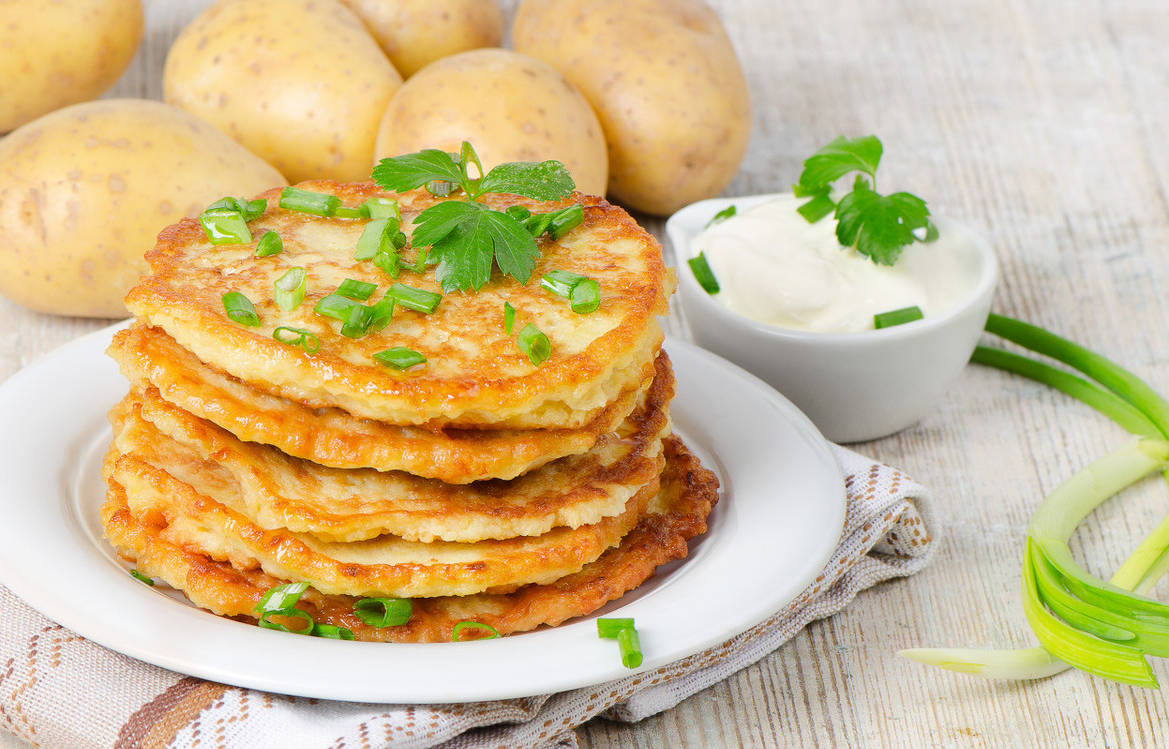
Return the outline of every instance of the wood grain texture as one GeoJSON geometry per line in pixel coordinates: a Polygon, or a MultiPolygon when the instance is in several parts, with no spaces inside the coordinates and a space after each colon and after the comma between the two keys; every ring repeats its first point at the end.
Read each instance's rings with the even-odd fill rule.
{"type": "MultiPolygon", "coordinates": [[[[933,209],[982,229],[997,249],[1003,271],[995,308],[1065,333],[1123,363],[1169,393],[1169,301],[1163,291],[1169,284],[1169,57],[1163,48],[1169,8],[1162,0],[841,0],[832,4],[783,0],[721,0],[715,2],[748,72],[754,107],[754,132],[745,163],[727,195],[779,190],[795,180],[803,157],[837,134],[877,133],[886,145],[881,185],[927,195],[933,209]]],[[[993,683],[930,669],[896,658],[897,648],[925,645],[1020,646],[1033,644],[1019,604],[1018,573],[1024,527],[1039,499],[1062,479],[1126,438],[1117,427],[1056,392],[997,372],[971,366],[940,407],[911,430],[855,449],[898,466],[932,488],[945,529],[934,565],[914,578],[876,587],[831,620],[815,623],[779,651],[673,709],[632,726],[595,719],[577,733],[589,747],[832,746],[960,747],[1077,746],[1169,746],[1169,711],[1162,693],[1115,685],[1074,673],[1030,684],[993,683]]],[[[1166,509],[1165,488],[1149,482],[1099,511],[1076,538],[1075,550],[1093,571],[1108,574],[1166,509]]],[[[103,322],[37,316],[0,299],[0,378],[103,322]]],[[[110,95],[159,97],[162,64],[171,39],[205,2],[147,0],[148,32],[137,59],[110,95]]],[[[1153,668],[1163,681],[1169,671],[1160,661],[1153,668]]],[[[661,221],[644,221],[660,237],[661,221]]]]}

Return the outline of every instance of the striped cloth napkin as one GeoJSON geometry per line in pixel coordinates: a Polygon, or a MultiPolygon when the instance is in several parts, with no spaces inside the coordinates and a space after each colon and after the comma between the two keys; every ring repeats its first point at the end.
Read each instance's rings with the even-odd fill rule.
{"type": "Polygon", "coordinates": [[[771,653],[811,621],[838,613],[858,592],[887,579],[911,575],[929,562],[936,534],[925,489],[899,471],[837,446],[834,452],[846,478],[847,516],[840,542],[824,570],[796,600],[760,624],[718,646],[655,670],[589,688],[511,700],[444,705],[362,704],[289,697],[213,683],[162,669],[107,650],[48,620],[0,585],[0,728],[39,746],[82,749],[203,746],[248,748],[273,745],[338,749],[381,747],[576,747],[575,727],[596,716],[630,723],[667,709],[771,653]]]}

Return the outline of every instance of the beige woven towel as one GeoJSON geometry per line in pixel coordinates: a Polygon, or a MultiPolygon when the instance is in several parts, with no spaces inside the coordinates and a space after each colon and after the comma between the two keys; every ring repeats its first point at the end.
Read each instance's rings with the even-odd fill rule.
{"type": "Polygon", "coordinates": [[[632,722],[675,706],[681,700],[747,666],[779,647],[809,622],[838,612],[861,590],[891,578],[910,575],[928,563],[935,533],[924,488],[895,469],[872,461],[843,448],[834,449],[845,475],[848,503],[845,527],[839,544],[821,575],[794,602],[761,624],[715,648],[659,669],[589,688],[505,701],[448,705],[372,705],[287,697],[222,685],[167,671],[107,650],[47,620],[0,585],[0,727],[42,747],[81,749],[92,747],[257,747],[270,746],[342,749],[378,747],[487,747],[576,746],[573,728],[597,715],[632,722]]]}

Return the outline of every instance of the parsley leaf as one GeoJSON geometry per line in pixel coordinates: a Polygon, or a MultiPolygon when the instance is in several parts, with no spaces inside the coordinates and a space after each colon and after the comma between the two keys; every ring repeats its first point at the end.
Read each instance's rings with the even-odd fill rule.
{"type": "Polygon", "coordinates": [[[385,189],[401,192],[417,188],[433,181],[452,182],[459,185],[463,179],[463,171],[460,166],[450,154],[437,149],[427,149],[419,152],[383,159],[373,169],[372,177],[377,184],[385,189]]]}
{"type": "Polygon", "coordinates": [[[925,202],[916,196],[902,191],[884,197],[859,181],[855,188],[838,202],[835,213],[837,219],[836,236],[843,246],[855,246],[858,252],[868,257],[875,263],[883,265],[894,265],[904,247],[918,239],[917,232],[924,230],[927,236],[933,229],[925,202]]]}
{"type": "Polygon", "coordinates": [[[879,139],[872,135],[850,140],[842,136],[837,138],[819,150],[805,161],[803,170],[796,187],[796,194],[802,196],[812,196],[826,193],[832,182],[851,172],[858,171],[866,174],[875,181],[875,173],[882,155],[883,147],[879,139]]]}
{"type": "Polygon", "coordinates": [[[460,289],[479,289],[489,281],[494,261],[503,272],[526,284],[540,254],[535,240],[519,222],[505,213],[492,210],[479,203],[464,201],[447,201],[423,210],[414,221],[414,246],[431,245],[427,263],[439,263],[435,274],[445,293],[460,289]]]}
{"type": "Polygon", "coordinates": [[[474,148],[465,141],[457,155],[434,148],[381,160],[373,171],[373,180],[382,188],[400,192],[424,186],[435,195],[445,196],[460,188],[463,198],[446,201],[427,208],[414,219],[412,245],[417,248],[431,247],[426,264],[437,264],[436,277],[445,292],[463,289],[479,289],[490,280],[493,266],[526,284],[540,254],[535,238],[547,230],[554,240],[583,221],[583,211],[576,204],[542,218],[540,226],[529,228],[525,222],[533,218],[528,210],[495,211],[477,200],[486,193],[511,193],[539,200],[563,199],[572,193],[576,186],[564,165],[557,161],[504,163],[492,168],[485,176],[474,148]],[[468,172],[471,165],[477,169],[475,178],[468,172]]]}
{"type": "Polygon", "coordinates": [[[479,185],[479,192],[484,193],[512,193],[540,200],[558,200],[569,196],[576,185],[565,167],[560,161],[546,161],[542,162],[513,162],[498,165],[489,171],[479,185]]]}

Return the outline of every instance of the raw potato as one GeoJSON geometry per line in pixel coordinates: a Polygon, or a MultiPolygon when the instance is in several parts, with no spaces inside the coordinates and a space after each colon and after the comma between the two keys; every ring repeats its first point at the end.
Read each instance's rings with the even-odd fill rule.
{"type": "Polygon", "coordinates": [[[0,140],[0,293],[36,311],[91,317],[125,317],[122,297],[146,268],[142,255],[154,245],[158,231],[183,217],[197,215],[208,204],[224,196],[250,196],[286,182],[277,171],[208,124],[182,111],[151,100],[109,99],[71,106],[29,123],[0,140]]]}
{"type": "Polygon", "coordinates": [[[402,80],[358,18],[336,0],[220,0],[195,19],[179,36],[168,55],[164,73],[165,100],[210,122],[277,168],[293,182],[323,177],[345,181],[368,179],[378,124],[388,102],[402,80]]]}
{"type": "Polygon", "coordinates": [[[486,170],[502,162],[558,159],[568,167],[581,193],[604,195],[608,172],[606,146],[597,117],[583,96],[555,69],[538,60],[504,49],[483,49],[461,53],[433,63],[408,80],[391,101],[379,128],[376,150],[377,158],[434,148],[457,152],[463,140],[472,142],[486,170]]]}
{"type": "Polygon", "coordinates": [[[55,109],[95,98],[116,82],[135,54],[143,32],[143,12],[140,0],[37,0],[33,2],[12,0],[0,3],[0,133],[7,132],[55,109]]]}
{"type": "Polygon", "coordinates": [[[477,48],[501,46],[504,32],[504,16],[496,0],[341,0],[361,18],[398,71],[407,78],[429,63],[446,56],[477,48]]]}
{"type": "Polygon", "coordinates": [[[698,0],[525,0],[517,11],[513,32],[515,50],[541,59],[557,68],[580,90],[597,111],[609,148],[609,194],[629,206],[652,214],[666,215],[689,203],[719,194],[737,171],[748,142],[751,121],[749,95],[744,76],[732,46],[715,12],[698,0]]]}

